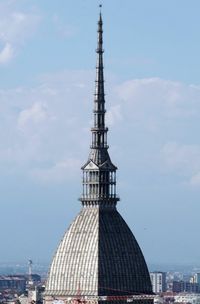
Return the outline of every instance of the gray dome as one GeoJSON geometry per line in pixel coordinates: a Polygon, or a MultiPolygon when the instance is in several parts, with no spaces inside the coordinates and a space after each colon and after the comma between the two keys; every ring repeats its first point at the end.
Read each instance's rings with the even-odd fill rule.
{"type": "Polygon", "coordinates": [[[147,294],[152,294],[152,289],[149,274],[143,255],[137,242],[131,231],[121,216],[115,208],[102,208],[101,207],[84,207],[76,218],[69,227],[62,240],[53,259],[50,269],[46,286],[45,295],[52,296],[76,296],[77,294],[90,296],[103,295],[127,295],[140,293],[147,294]]]}

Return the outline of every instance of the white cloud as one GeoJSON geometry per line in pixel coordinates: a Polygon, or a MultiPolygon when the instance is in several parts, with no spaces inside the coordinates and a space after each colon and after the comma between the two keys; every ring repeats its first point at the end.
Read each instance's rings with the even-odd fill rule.
{"type": "Polygon", "coordinates": [[[199,172],[192,176],[189,183],[191,186],[199,188],[200,186],[200,170],[199,172]]]}
{"type": "Polygon", "coordinates": [[[13,44],[19,43],[23,43],[25,39],[30,37],[33,33],[37,27],[40,20],[40,16],[36,14],[31,12],[26,12],[16,11],[14,7],[11,6],[10,5],[6,11],[1,11],[0,16],[1,16],[0,25],[0,37],[1,41],[15,43],[13,44]]]}
{"type": "Polygon", "coordinates": [[[46,168],[36,168],[31,171],[31,175],[36,181],[41,182],[45,184],[54,183],[59,183],[63,182],[67,180],[71,180],[79,174],[80,174],[80,170],[81,162],[79,159],[69,158],[68,159],[61,161],[50,167],[46,168]]]}
{"type": "Polygon", "coordinates": [[[36,29],[40,21],[40,17],[38,13],[23,9],[20,6],[20,2],[16,1],[8,1],[3,0],[0,6],[0,42],[2,46],[2,50],[0,54],[0,64],[7,63],[13,59],[15,53],[17,53],[20,48],[28,38],[30,38],[33,33],[36,29]]]}
{"type": "Polygon", "coordinates": [[[37,124],[44,121],[48,116],[47,111],[47,109],[45,105],[38,103],[34,103],[30,108],[22,110],[19,115],[18,122],[18,124],[21,129],[25,127],[26,129],[27,124],[32,123],[37,124]]]}
{"type": "Polygon", "coordinates": [[[66,71],[52,75],[48,75],[42,76],[39,85],[33,88],[25,88],[21,87],[14,89],[0,90],[0,166],[12,167],[12,170],[25,170],[26,174],[30,175],[40,180],[54,180],[51,177],[47,178],[47,172],[50,177],[53,171],[55,174],[55,180],[65,179],[64,171],[67,163],[69,169],[73,159],[79,159],[81,155],[81,151],[85,145],[85,152],[89,144],[89,135],[87,130],[88,141],[88,145],[85,139],[86,129],[90,116],[90,111],[92,117],[92,101],[88,97],[92,89],[88,84],[93,84],[91,72],[75,71],[66,71]]]}
{"type": "Polygon", "coordinates": [[[152,115],[154,111],[158,111],[164,116],[170,118],[181,116],[189,117],[199,115],[199,112],[196,111],[197,108],[200,109],[200,91],[198,86],[188,85],[179,82],[175,82],[158,78],[149,78],[145,79],[136,79],[127,81],[117,87],[116,92],[119,96],[122,102],[127,102],[126,107],[132,106],[133,112],[136,111],[137,116],[142,109],[141,115],[145,114],[148,110],[148,114],[152,115]]]}
{"type": "Polygon", "coordinates": [[[12,46],[8,43],[7,42],[2,50],[1,49],[0,56],[0,64],[4,64],[8,62],[12,59],[14,55],[14,51],[12,46]]]}
{"type": "Polygon", "coordinates": [[[74,36],[77,30],[76,28],[71,25],[68,25],[63,22],[61,18],[61,17],[56,14],[54,14],[53,18],[53,22],[55,26],[56,30],[60,36],[64,38],[68,38],[74,36]]]}
{"type": "Polygon", "coordinates": [[[121,110],[121,106],[122,105],[118,104],[114,106],[111,106],[109,110],[107,111],[106,116],[106,121],[109,127],[110,126],[111,126],[118,122],[122,120],[121,110]]]}
{"type": "MultiPolygon", "coordinates": [[[[131,160],[131,152],[129,162],[135,166],[143,166],[145,176],[147,170],[152,170],[152,167],[157,170],[157,174],[168,171],[175,177],[177,181],[192,185],[197,184],[200,170],[200,139],[198,138],[197,131],[199,127],[200,111],[200,87],[156,78],[148,79],[136,79],[127,81],[123,83],[115,88],[116,95],[115,99],[117,104],[120,104],[120,114],[125,124],[120,124],[122,131],[118,130],[118,135],[121,139],[121,143],[126,148],[126,140],[128,140],[129,149],[135,152],[131,160]]],[[[128,149],[125,154],[129,155],[128,149]]]]}
{"type": "Polygon", "coordinates": [[[178,174],[182,175],[193,178],[192,176],[194,175],[194,182],[196,179],[196,174],[200,169],[200,145],[189,145],[179,144],[174,142],[170,142],[170,143],[165,144],[161,151],[161,153],[163,157],[163,159],[166,164],[168,169],[173,170],[175,170],[178,174]]]}

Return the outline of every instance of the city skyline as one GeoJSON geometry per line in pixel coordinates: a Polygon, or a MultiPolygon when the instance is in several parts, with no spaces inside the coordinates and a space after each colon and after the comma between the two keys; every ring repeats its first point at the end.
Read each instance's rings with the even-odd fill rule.
{"type": "MultiPolygon", "coordinates": [[[[105,30],[105,47],[107,122],[111,130],[108,139],[113,160],[119,166],[118,181],[118,192],[123,201],[118,204],[120,212],[126,220],[142,247],[147,262],[198,262],[200,254],[200,249],[195,242],[198,236],[199,193],[200,183],[200,144],[197,134],[199,118],[199,69],[200,61],[198,57],[200,45],[197,38],[200,25],[197,12],[200,5],[197,1],[192,1],[193,6],[184,1],[161,3],[152,0],[150,4],[145,1],[135,2],[127,0],[124,6],[120,0],[107,3],[102,1],[105,30]]],[[[1,99],[0,104],[1,126],[0,163],[1,168],[0,187],[2,198],[2,219],[0,225],[0,236],[3,243],[0,260],[4,261],[23,260],[31,257],[35,260],[50,260],[53,249],[57,245],[64,230],[80,209],[80,204],[77,200],[81,193],[80,168],[87,155],[91,137],[88,131],[91,126],[95,68],[94,69],[96,32],[95,27],[98,11],[98,1],[77,1],[73,4],[62,1],[56,4],[45,1],[19,1],[2,1],[0,5],[2,17],[0,24],[0,38],[1,44],[0,59],[1,99]]]]}

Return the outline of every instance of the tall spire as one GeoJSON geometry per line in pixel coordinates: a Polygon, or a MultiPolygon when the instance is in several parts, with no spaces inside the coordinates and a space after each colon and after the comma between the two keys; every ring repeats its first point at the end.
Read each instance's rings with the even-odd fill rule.
{"type": "Polygon", "coordinates": [[[103,24],[101,12],[100,12],[98,24],[98,37],[96,53],[97,53],[96,75],[95,88],[94,109],[94,128],[92,128],[93,135],[92,142],[92,147],[97,148],[106,148],[107,146],[106,140],[107,142],[106,134],[108,130],[105,126],[105,100],[104,87],[103,54],[103,24]]]}
{"type": "Polygon", "coordinates": [[[97,34],[98,32],[97,47],[96,51],[97,55],[96,76],[95,84],[94,105],[94,125],[91,130],[92,132],[92,143],[88,161],[82,168],[83,172],[83,194],[80,200],[84,206],[90,205],[111,207],[115,207],[118,200],[119,200],[116,194],[116,172],[117,168],[112,163],[108,153],[107,136],[108,129],[105,125],[105,112],[106,114],[105,105],[104,82],[103,52],[104,54],[103,45],[103,24],[101,11],[100,11],[97,34]]]}
{"type": "Polygon", "coordinates": [[[101,11],[100,14],[98,24],[98,37],[96,53],[97,53],[97,57],[96,74],[96,80],[95,97],[95,101],[99,103],[99,107],[102,102],[104,105],[104,82],[103,63],[103,24],[102,20],[101,11]]]}

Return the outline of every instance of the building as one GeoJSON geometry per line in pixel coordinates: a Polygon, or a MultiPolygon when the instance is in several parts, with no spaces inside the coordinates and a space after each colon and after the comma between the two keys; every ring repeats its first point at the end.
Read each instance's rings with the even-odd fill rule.
{"type": "Polygon", "coordinates": [[[43,294],[45,289],[43,285],[37,285],[39,286],[35,286],[29,287],[28,292],[28,303],[32,303],[41,304],[43,303],[43,294]]]}
{"type": "Polygon", "coordinates": [[[174,296],[174,303],[185,303],[189,304],[187,303],[196,304],[200,304],[200,295],[194,294],[190,294],[185,293],[178,295],[174,296]]]}
{"type": "Polygon", "coordinates": [[[165,292],[166,290],[166,273],[164,272],[151,272],[150,275],[152,286],[153,292],[156,293],[165,292]]]}
{"type": "Polygon", "coordinates": [[[180,293],[184,292],[191,293],[199,293],[200,289],[199,291],[199,284],[197,283],[193,283],[185,281],[173,281],[173,285],[172,288],[173,292],[180,293]]]}
{"type": "Polygon", "coordinates": [[[44,291],[44,287],[41,284],[41,279],[39,275],[35,274],[32,275],[32,280],[31,289],[29,284],[30,282],[29,278],[30,279],[29,275],[14,275],[0,276],[0,303],[11,303],[11,302],[15,303],[28,304],[32,302],[32,303],[41,304],[42,302],[42,292],[44,291]],[[32,300],[32,298],[36,298],[38,300],[32,300]],[[27,291],[30,296],[28,298],[27,294],[27,291]],[[33,291],[32,293],[29,291],[33,291]],[[28,300],[31,299],[31,301],[28,300]]]}
{"type": "Polygon", "coordinates": [[[198,284],[200,287],[200,273],[196,273],[193,277],[193,282],[198,284]]]}
{"type": "Polygon", "coordinates": [[[149,274],[146,263],[141,250],[135,238],[126,223],[118,212],[116,206],[119,199],[116,192],[116,172],[117,168],[112,162],[108,152],[107,135],[108,128],[105,125],[105,106],[104,83],[103,60],[103,25],[101,12],[98,23],[98,32],[97,59],[95,88],[94,105],[94,125],[92,129],[92,142],[88,160],[82,168],[83,172],[83,193],[80,199],[82,205],[82,209],[70,226],[64,236],[57,250],[52,262],[48,276],[44,296],[46,304],[50,304],[56,301],[60,303],[75,301],[87,303],[96,303],[114,301],[120,303],[127,303],[127,300],[136,300],[142,303],[153,303],[152,288],[149,274]]]}
{"type": "Polygon", "coordinates": [[[21,275],[11,275],[7,276],[0,276],[0,292],[7,291],[5,290],[15,292],[20,294],[21,293],[25,292],[26,288],[26,277],[21,275]]]}
{"type": "Polygon", "coordinates": [[[27,304],[42,304],[43,302],[43,294],[45,289],[44,285],[38,283],[38,281],[35,282],[35,285],[33,281],[30,281],[32,282],[31,285],[29,280],[27,285],[28,289],[26,289],[26,292],[25,292],[18,297],[16,299],[16,303],[27,304]]]}

